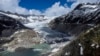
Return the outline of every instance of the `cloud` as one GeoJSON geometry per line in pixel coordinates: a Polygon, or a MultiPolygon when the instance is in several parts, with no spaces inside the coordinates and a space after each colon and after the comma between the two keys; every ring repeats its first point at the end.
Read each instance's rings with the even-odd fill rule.
{"type": "Polygon", "coordinates": [[[22,0],[0,0],[0,9],[6,11],[10,11],[15,13],[16,12],[22,14],[30,14],[41,15],[41,14],[49,16],[58,16],[64,14],[66,14],[68,12],[69,8],[66,6],[62,6],[61,7],[60,2],[57,2],[50,7],[48,8],[43,12],[39,11],[40,10],[33,9],[29,10],[20,6],[19,7],[19,2],[22,0]]]}
{"type": "Polygon", "coordinates": [[[30,11],[29,9],[29,14],[41,15],[43,13],[41,11],[33,9],[31,9],[30,11]]]}
{"type": "Polygon", "coordinates": [[[15,7],[17,7],[19,0],[0,0],[0,9],[8,11],[6,10],[12,10],[13,11],[15,7]]]}
{"type": "Polygon", "coordinates": [[[14,13],[16,12],[20,14],[31,14],[35,13],[36,15],[42,13],[38,10],[34,10],[36,9],[29,10],[20,6],[19,5],[20,0],[0,0],[0,9],[6,11],[10,11],[14,13]]]}
{"type": "Polygon", "coordinates": [[[60,2],[56,2],[50,7],[46,9],[42,12],[40,10],[32,9],[29,10],[20,6],[19,7],[19,2],[22,0],[0,0],[0,10],[9,11],[13,12],[14,14],[16,12],[20,14],[30,14],[41,15],[42,14],[48,16],[59,16],[65,14],[66,14],[71,10],[74,8],[76,8],[74,7],[78,5],[77,4],[81,3],[85,3],[89,2],[93,3],[94,2],[98,2],[99,1],[100,3],[100,0],[66,0],[68,1],[64,4],[66,5],[61,5],[60,2]],[[67,6],[67,2],[74,2],[71,6],[71,8],[70,8],[67,6]]]}
{"type": "Polygon", "coordinates": [[[68,13],[69,9],[66,4],[65,6],[60,5],[60,2],[57,2],[49,8],[45,10],[44,15],[51,16],[58,16],[68,13]]]}
{"type": "Polygon", "coordinates": [[[67,0],[67,2],[75,2],[77,0],[67,0]]]}
{"type": "Polygon", "coordinates": [[[58,16],[68,13],[69,9],[70,10],[66,4],[64,6],[60,5],[60,2],[57,2],[53,4],[53,5],[42,12],[38,10],[33,10],[35,9],[30,10],[30,14],[34,14],[35,13],[36,15],[40,15],[43,14],[41,15],[52,16],[58,16]]]}

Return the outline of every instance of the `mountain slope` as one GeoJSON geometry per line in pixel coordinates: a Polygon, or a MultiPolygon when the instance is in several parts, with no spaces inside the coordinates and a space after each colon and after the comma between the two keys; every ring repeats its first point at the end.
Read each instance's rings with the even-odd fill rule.
{"type": "Polygon", "coordinates": [[[68,44],[66,45],[57,52],[53,53],[52,52],[52,56],[100,56],[100,32],[99,33],[100,29],[100,4],[95,4],[97,3],[92,4],[88,3],[90,4],[80,4],[71,12],[66,15],[61,16],[56,18],[49,23],[49,27],[54,30],[64,33],[72,35],[76,37],[77,38],[73,38],[75,39],[73,40],[68,44]]]}
{"type": "Polygon", "coordinates": [[[82,32],[83,32],[88,29],[93,27],[98,24],[100,24],[100,4],[79,4],[74,10],[66,15],[61,16],[56,18],[57,19],[52,20],[49,25],[51,29],[55,30],[68,34],[77,36],[78,35],[82,32]]]}

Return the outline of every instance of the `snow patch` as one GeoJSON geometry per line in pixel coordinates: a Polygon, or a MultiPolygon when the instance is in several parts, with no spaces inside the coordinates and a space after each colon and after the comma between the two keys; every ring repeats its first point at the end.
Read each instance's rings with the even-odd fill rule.
{"type": "Polygon", "coordinates": [[[51,52],[55,52],[59,51],[59,48],[56,48],[51,51],[51,52]]]}
{"type": "Polygon", "coordinates": [[[80,50],[80,54],[83,55],[83,47],[81,47],[80,50]]]}
{"type": "Polygon", "coordinates": [[[66,56],[70,55],[70,52],[66,52],[65,55],[68,55],[66,56]]]}
{"type": "Polygon", "coordinates": [[[94,42],[91,46],[92,47],[96,46],[95,45],[94,42]]]}
{"type": "Polygon", "coordinates": [[[99,48],[99,45],[97,45],[96,48],[99,48]]]}
{"type": "Polygon", "coordinates": [[[84,5],[80,8],[96,8],[98,6],[96,5],[84,5]]]}

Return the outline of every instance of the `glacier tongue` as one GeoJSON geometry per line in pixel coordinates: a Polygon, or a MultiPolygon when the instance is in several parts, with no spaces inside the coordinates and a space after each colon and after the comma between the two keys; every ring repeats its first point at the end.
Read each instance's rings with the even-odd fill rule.
{"type": "Polygon", "coordinates": [[[46,40],[47,43],[52,43],[59,42],[68,41],[68,36],[66,34],[53,30],[48,27],[48,23],[52,20],[53,20],[58,16],[50,17],[49,17],[41,15],[19,15],[13,14],[2,12],[0,12],[0,13],[15,19],[21,22],[24,26],[32,29],[36,31],[39,37],[41,37],[46,40]]]}
{"type": "Polygon", "coordinates": [[[53,30],[48,27],[48,23],[56,17],[44,17],[40,18],[42,17],[36,17],[38,18],[34,17],[30,16],[32,17],[28,17],[29,23],[23,25],[25,25],[25,26],[30,28],[36,31],[39,37],[41,37],[45,39],[47,43],[52,43],[59,42],[63,41],[61,42],[65,41],[68,41],[67,35],[63,33],[53,30]]]}
{"type": "Polygon", "coordinates": [[[69,37],[65,34],[51,29],[48,27],[48,23],[52,20],[54,20],[55,17],[43,17],[45,18],[37,17],[38,18],[34,17],[28,17],[29,23],[25,24],[23,24],[27,27],[31,28],[37,32],[38,36],[42,38],[43,40],[40,42],[47,42],[45,43],[50,44],[50,48],[51,52],[50,50],[51,53],[56,53],[54,52],[61,50],[59,49],[70,43],[69,39],[73,38],[74,37],[69,37]],[[66,41],[67,41],[67,42],[66,43],[66,41]]]}

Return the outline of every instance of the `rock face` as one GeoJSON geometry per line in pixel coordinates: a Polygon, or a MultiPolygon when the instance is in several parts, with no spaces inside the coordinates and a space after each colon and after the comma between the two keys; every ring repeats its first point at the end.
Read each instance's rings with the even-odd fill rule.
{"type": "Polygon", "coordinates": [[[82,32],[83,32],[88,29],[95,26],[96,25],[100,23],[100,4],[79,4],[74,10],[66,15],[64,15],[54,19],[54,20],[51,21],[49,25],[51,29],[56,30],[61,32],[70,34],[71,35],[78,35],[82,32]]]}
{"type": "Polygon", "coordinates": [[[26,27],[25,26],[21,24],[22,23],[17,20],[8,16],[1,13],[0,14],[0,51],[2,48],[1,49],[2,44],[7,43],[15,39],[13,37],[9,37],[14,34],[14,32],[21,29],[25,29],[26,27]]]}
{"type": "Polygon", "coordinates": [[[9,47],[7,48],[9,51],[13,51],[17,48],[21,47],[28,48],[32,48],[32,46],[36,45],[34,44],[39,44],[40,43],[40,39],[41,38],[37,37],[37,33],[32,30],[25,29],[17,31],[11,36],[14,37],[14,41],[13,39],[12,41],[8,43],[3,45],[3,47],[9,47]]]}
{"type": "MultiPolygon", "coordinates": [[[[39,34],[32,29],[34,28],[31,29],[26,26],[26,28],[24,24],[31,23],[33,23],[34,19],[33,21],[34,18],[36,16],[32,16],[33,18],[31,18],[33,19],[29,18],[28,19],[31,19],[29,20],[31,21],[27,20],[27,16],[28,17],[31,17],[30,15],[28,16],[25,15],[25,16],[18,14],[18,15],[11,13],[7,13],[2,11],[2,13],[0,10],[0,56],[30,56],[28,55],[36,56],[34,55],[39,56],[40,56],[41,53],[39,52],[43,49],[41,47],[40,51],[36,47],[36,50],[33,50],[35,46],[36,45],[40,45],[38,44],[43,43],[41,38],[38,36],[36,35],[39,34]],[[7,51],[9,51],[6,55],[5,52],[7,51]],[[3,50],[3,54],[2,52],[3,50]]],[[[45,49],[43,46],[44,50],[45,50],[45,49]]],[[[37,17],[36,19],[38,20],[37,17]]]]}

